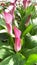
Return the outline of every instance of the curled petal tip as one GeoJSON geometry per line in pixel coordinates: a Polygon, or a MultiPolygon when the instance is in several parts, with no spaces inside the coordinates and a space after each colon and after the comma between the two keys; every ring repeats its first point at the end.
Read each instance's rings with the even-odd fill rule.
{"type": "Polygon", "coordinates": [[[4,18],[6,22],[7,23],[11,23],[12,21],[12,15],[6,12],[4,12],[4,18]]]}

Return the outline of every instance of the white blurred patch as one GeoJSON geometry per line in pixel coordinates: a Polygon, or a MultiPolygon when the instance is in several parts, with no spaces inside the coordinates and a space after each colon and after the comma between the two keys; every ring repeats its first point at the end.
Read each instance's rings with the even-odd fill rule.
{"type": "Polygon", "coordinates": [[[18,27],[18,24],[16,20],[14,22],[17,27],[18,27]]]}
{"type": "Polygon", "coordinates": [[[3,29],[4,30],[0,30],[0,33],[4,33],[7,32],[7,31],[3,29]]]}
{"type": "Polygon", "coordinates": [[[3,18],[3,16],[4,15],[0,14],[0,18],[3,18]]]}
{"type": "Polygon", "coordinates": [[[37,15],[37,6],[35,6],[36,13],[37,15]]]}
{"type": "Polygon", "coordinates": [[[7,0],[7,2],[10,2],[14,3],[16,1],[14,0],[7,0]]]}
{"type": "Polygon", "coordinates": [[[11,10],[12,10],[14,6],[11,5],[6,9],[11,10]]]}
{"type": "Polygon", "coordinates": [[[37,35],[33,36],[31,36],[31,39],[37,41],[37,35]]]}
{"type": "Polygon", "coordinates": [[[36,3],[37,1],[37,0],[31,0],[32,3],[36,3]]]}
{"type": "Polygon", "coordinates": [[[35,19],[33,19],[33,24],[37,25],[37,18],[35,19]]]}
{"type": "Polygon", "coordinates": [[[5,12],[10,12],[13,8],[13,6],[11,4],[9,7],[8,6],[6,10],[5,8],[5,12]]]}
{"type": "Polygon", "coordinates": [[[14,62],[12,58],[9,62],[9,65],[14,65],[14,62]]]}

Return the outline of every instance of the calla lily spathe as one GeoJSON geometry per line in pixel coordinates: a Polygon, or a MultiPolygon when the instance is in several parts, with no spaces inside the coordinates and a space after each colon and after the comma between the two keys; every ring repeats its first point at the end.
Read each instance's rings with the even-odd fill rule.
{"type": "Polygon", "coordinates": [[[24,8],[27,8],[29,5],[31,1],[29,0],[23,0],[23,4],[24,8]]]}
{"type": "Polygon", "coordinates": [[[14,33],[16,38],[20,38],[21,34],[21,31],[16,27],[14,27],[14,33]]]}
{"type": "Polygon", "coordinates": [[[19,38],[15,38],[14,48],[16,52],[20,51],[21,49],[21,39],[19,38]]]}
{"type": "Polygon", "coordinates": [[[4,12],[4,17],[6,24],[7,29],[8,33],[12,34],[12,24],[11,26],[12,20],[12,15],[6,12],[4,12]]]}
{"type": "Polygon", "coordinates": [[[20,51],[21,49],[21,41],[20,37],[21,35],[21,31],[16,27],[14,27],[14,28],[15,40],[14,48],[16,52],[20,51]]]}

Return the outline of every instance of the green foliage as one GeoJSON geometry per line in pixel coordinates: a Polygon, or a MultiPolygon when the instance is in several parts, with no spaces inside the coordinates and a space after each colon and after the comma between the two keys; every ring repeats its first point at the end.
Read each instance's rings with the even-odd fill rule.
{"type": "Polygon", "coordinates": [[[1,65],[21,65],[19,64],[24,65],[25,63],[25,57],[19,53],[12,55],[3,60],[0,64],[1,65]]]}
{"type": "MultiPolygon", "coordinates": [[[[15,38],[14,38],[9,34],[7,33],[9,32],[5,33],[0,33],[0,65],[37,65],[37,24],[35,19],[37,18],[36,9],[35,11],[35,6],[31,4],[30,6],[25,9],[23,6],[17,7],[15,13],[15,18],[14,23],[16,19],[18,26],[18,27],[21,31],[22,35],[21,33],[21,42],[22,48],[19,52],[15,52],[14,47],[15,40],[14,42],[15,38]],[[30,16],[30,18],[28,21],[28,16],[30,16]],[[32,21],[35,20],[35,23],[32,21]],[[28,23],[28,24],[27,25],[27,23],[28,23]],[[26,24],[26,25],[25,26],[25,24],[26,24]]],[[[6,30],[6,24],[4,19],[2,18],[0,18],[0,31],[4,29],[6,30]]],[[[0,6],[0,10],[1,8],[0,12],[2,15],[2,13],[7,7],[8,6],[10,5],[10,2],[5,4],[7,5],[3,7],[3,11],[2,8],[2,6],[0,6]]],[[[13,30],[15,25],[16,26],[17,25],[13,23],[12,27],[13,25],[13,30]]],[[[13,33],[14,33],[14,32],[13,31],[13,33]]]]}
{"type": "Polygon", "coordinates": [[[5,23],[5,22],[1,17],[0,20],[0,28],[1,26],[0,30],[2,28],[6,28],[5,23]]]}
{"type": "Polygon", "coordinates": [[[25,65],[35,65],[37,61],[37,54],[34,54],[30,55],[25,65]]]}

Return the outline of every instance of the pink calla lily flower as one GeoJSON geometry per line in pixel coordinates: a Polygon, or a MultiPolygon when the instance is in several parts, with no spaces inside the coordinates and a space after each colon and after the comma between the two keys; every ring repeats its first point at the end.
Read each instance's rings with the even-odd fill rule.
{"type": "Polygon", "coordinates": [[[12,21],[12,15],[6,12],[4,12],[4,18],[6,22],[7,23],[11,23],[12,21]]]}
{"type": "Polygon", "coordinates": [[[14,17],[15,6],[17,0],[15,0],[10,3],[15,3],[14,5],[10,4],[10,6],[5,10],[4,14],[4,18],[6,22],[6,26],[8,31],[8,33],[12,34],[12,25],[11,25],[13,20],[14,20],[15,15],[14,17]]]}
{"type": "Polygon", "coordinates": [[[13,22],[14,18],[16,17],[14,16],[15,6],[11,5],[6,8],[8,9],[5,9],[6,14],[5,14],[6,16],[8,12],[9,13],[8,16],[13,16],[11,17],[13,22]]]}
{"type": "Polygon", "coordinates": [[[12,20],[12,15],[8,13],[4,12],[4,17],[6,24],[7,29],[8,33],[12,34],[12,24],[11,26],[12,20]]]}
{"type": "MultiPolygon", "coordinates": [[[[12,15],[12,19],[14,20],[15,16],[14,17],[15,6],[13,6],[9,13],[12,15]]],[[[11,6],[12,6],[12,5],[11,4],[11,6]]]]}
{"type": "Polygon", "coordinates": [[[21,41],[20,37],[21,35],[21,31],[16,27],[14,27],[14,28],[15,40],[14,48],[16,52],[20,51],[21,49],[21,44],[20,39],[21,41]]]}
{"type": "Polygon", "coordinates": [[[24,8],[27,8],[29,6],[30,2],[30,0],[23,0],[23,4],[24,8]]]}
{"type": "Polygon", "coordinates": [[[7,30],[9,34],[12,34],[12,25],[7,23],[6,24],[7,30]]]}

